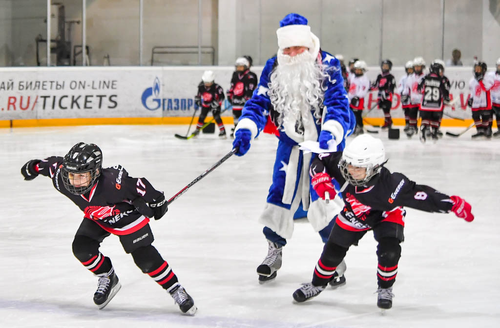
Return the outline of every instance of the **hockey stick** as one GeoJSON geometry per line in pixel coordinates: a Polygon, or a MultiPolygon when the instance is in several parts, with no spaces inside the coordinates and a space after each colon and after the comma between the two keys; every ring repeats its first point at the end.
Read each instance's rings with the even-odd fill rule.
{"type": "Polygon", "coordinates": [[[475,123],[473,123],[463,131],[457,134],[453,133],[447,131],[446,134],[447,135],[453,137],[459,137],[475,126],[475,123]]]}
{"type": "Polygon", "coordinates": [[[181,138],[187,138],[189,135],[190,128],[193,122],[196,115],[196,110],[194,110],[192,118],[186,134],[186,136],[182,136],[177,134],[175,134],[176,137],[181,138]]]}
{"type": "Polygon", "coordinates": [[[191,187],[211,172],[219,166],[233,155],[238,151],[238,148],[233,148],[232,150],[211,167],[197,177],[191,182],[176,194],[167,201],[169,205],[183,194],[191,187]]]}
{"type": "MultiPolygon", "coordinates": [[[[175,134],[175,137],[180,138],[178,139],[188,140],[192,138],[196,135],[196,131],[187,136],[183,136],[178,134],[175,134]]],[[[210,124],[214,122],[216,118],[212,118],[209,122],[205,123],[199,130],[201,131],[202,130],[210,124]]],[[[221,114],[228,110],[232,108],[232,104],[231,106],[227,107],[223,110],[222,110],[220,114],[221,114]]]]}
{"type": "MultiPolygon", "coordinates": [[[[372,130],[365,128],[366,132],[374,134],[378,134],[380,132],[377,130],[372,130]]],[[[374,127],[378,127],[379,126],[374,126],[370,124],[364,119],[363,118],[363,123],[374,127]]]]}

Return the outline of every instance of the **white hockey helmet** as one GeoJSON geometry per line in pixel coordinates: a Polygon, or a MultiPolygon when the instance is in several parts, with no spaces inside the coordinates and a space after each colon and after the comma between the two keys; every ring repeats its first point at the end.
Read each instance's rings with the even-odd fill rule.
{"type": "Polygon", "coordinates": [[[413,62],[413,66],[420,66],[425,67],[425,60],[421,57],[418,57],[414,58],[413,62]]]}
{"type": "Polygon", "coordinates": [[[249,68],[250,65],[248,60],[244,57],[240,57],[236,59],[235,66],[243,66],[247,68],[249,68]]]}
{"type": "Polygon", "coordinates": [[[413,68],[413,61],[409,60],[411,61],[407,61],[405,65],[405,67],[406,69],[411,68],[413,68]]]}
{"type": "Polygon", "coordinates": [[[205,71],[202,76],[202,81],[205,83],[213,83],[215,79],[215,75],[213,71],[205,71]]]}
{"type": "Polygon", "coordinates": [[[343,61],[344,60],[344,56],[341,54],[336,54],[335,56],[339,61],[343,61]]]}
{"type": "Polygon", "coordinates": [[[500,66],[500,57],[496,62],[497,67],[499,64],[500,66]]]}
{"type": "Polygon", "coordinates": [[[365,61],[359,60],[355,62],[353,67],[355,68],[353,69],[362,69],[363,71],[367,71],[367,65],[365,61]]]}
{"type": "Polygon", "coordinates": [[[444,68],[445,66],[445,62],[443,60],[439,59],[435,59],[434,62],[435,63],[442,65],[444,68]]]}
{"type": "Polygon", "coordinates": [[[357,186],[364,186],[375,176],[379,173],[382,167],[386,162],[386,157],[384,145],[380,139],[377,139],[367,134],[363,134],[353,139],[346,147],[343,152],[339,165],[342,176],[352,185],[357,186]],[[348,166],[350,166],[366,168],[366,174],[364,179],[356,179],[349,173],[348,166]]]}

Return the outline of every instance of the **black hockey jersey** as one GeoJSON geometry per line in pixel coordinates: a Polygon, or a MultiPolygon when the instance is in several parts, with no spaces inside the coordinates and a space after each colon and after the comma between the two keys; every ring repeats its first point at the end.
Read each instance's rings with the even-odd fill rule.
{"type": "Polygon", "coordinates": [[[379,74],[375,82],[374,81],[371,87],[371,90],[378,90],[378,100],[387,100],[392,102],[393,92],[394,94],[394,89],[396,85],[396,80],[392,74],[388,73],[389,74],[379,74]]]}
{"type": "Polygon", "coordinates": [[[444,100],[449,101],[449,97],[450,85],[449,81],[445,76],[441,77],[434,73],[429,73],[422,79],[418,86],[418,91],[423,92],[422,104],[421,105],[420,110],[425,111],[442,111],[444,108],[444,100]]]}
{"type": "Polygon", "coordinates": [[[241,110],[248,99],[252,97],[254,91],[257,85],[257,79],[256,75],[248,70],[243,71],[245,72],[236,71],[232,73],[231,86],[227,93],[228,99],[233,106],[233,110],[241,110]]]}
{"type": "MultiPolygon", "coordinates": [[[[345,205],[335,223],[343,228],[352,231],[364,231],[372,228],[381,221],[401,222],[405,214],[403,206],[409,207],[428,212],[436,212],[447,213],[453,208],[453,202],[449,196],[445,195],[426,185],[419,185],[409,179],[401,173],[391,173],[387,168],[383,167],[378,175],[374,177],[368,187],[358,187],[348,184],[342,192],[345,205]]],[[[341,174],[338,166],[341,158],[342,152],[321,154],[314,159],[311,165],[310,172],[311,176],[325,171],[343,187],[346,181],[341,174]]]]}
{"type": "Polygon", "coordinates": [[[225,98],[223,89],[219,84],[213,83],[210,87],[206,87],[202,81],[198,86],[198,92],[195,98],[197,102],[200,101],[203,108],[211,108],[213,109],[220,108],[225,98]]]}
{"type": "Polygon", "coordinates": [[[84,217],[94,221],[105,230],[116,235],[125,235],[133,233],[148,224],[149,219],[138,212],[131,202],[141,196],[147,203],[152,202],[163,194],[159,191],[155,190],[151,184],[144,178],[132,178],[122,166],[115,166],[111,168],[104,168],[92,189],[87,194],[81,195],[75,195],[69,192],[64,186],[61,171],[63,161],[63,157],[59,157],[54,156],[41,161],[37,166],[38,173],[51,178],[56,189],[71,200],[84,212],[84,217]]]}

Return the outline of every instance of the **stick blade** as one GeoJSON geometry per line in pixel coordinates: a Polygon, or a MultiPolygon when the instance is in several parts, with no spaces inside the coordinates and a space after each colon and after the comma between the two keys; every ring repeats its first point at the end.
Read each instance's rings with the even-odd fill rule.
{"type": "Polygon", "coordinates": [[[374,130],[372,130],[366,129],[366,132],[373,134],[378,134],[379,132],[380,131],[374,130]]]}
{"type": "Polygon", "coordinates": [[[175,137],[179,139],[187,140],[188,138],[188,136],[184,136],[177,134],[175,134],[175,137]]]}
{"type": "Polygon", "coordinates": [[[458,137],[461,135],[453,133],[447,131],[445,134],[448,136],[454,137],[458,137]]]}

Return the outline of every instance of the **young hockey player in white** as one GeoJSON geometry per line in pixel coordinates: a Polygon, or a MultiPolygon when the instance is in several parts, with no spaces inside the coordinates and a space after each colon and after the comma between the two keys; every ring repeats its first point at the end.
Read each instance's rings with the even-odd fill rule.
{"type": "Polygon", "coordinates": [[[492,111],[495,116],[497,124],[497,131],[492,135],[495,137],[500,137],[500,57],[496,63],[496,71],[492,71],[487,73],[487,80],[493,80],[493,85],[490,90],[492,103],[492,111]]]}
{"type": "Polygon", "coordinates": [[[406,133],[410,139],[418,130],[417,125],[418,119],[418,115],[423,96],[422,93],[417,90],[419,85],[421,81],[424,77],[425,61],[422,57],[416,57],[413,61],[413,65],[414,73],[409,76],[407,80],[406,87],[403,91],[402,95],[410,97],[410,105],[408,109],[409,119],[409,127],[406,133]]]}
{"type": "Polygon", "coordinates": [[[354,114],[356,118],[356,128],[354,132],[355,135],[363,134],[364,133],[363,129],[364,125],[363,123],[362,112],[365,108],[364,101],[365,101],[365,97],[368,93],[370,89],[370,82],[368,78],[365,74],[367,67],[366,62],[359,60],[354,63],[353,68],[354,73],[352,78],[350,80],[349,92],[348,94],[350,102],[350,107],[354,114]]]}

